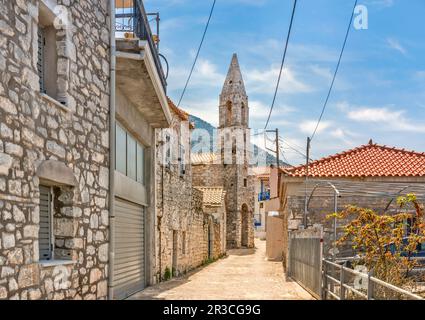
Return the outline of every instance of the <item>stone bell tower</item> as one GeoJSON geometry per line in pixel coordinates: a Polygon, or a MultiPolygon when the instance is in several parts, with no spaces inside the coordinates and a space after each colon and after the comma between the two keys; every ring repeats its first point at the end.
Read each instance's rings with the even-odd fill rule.
{"type": "Polygon", "coordinates": [[[219,117],[219,132],[220,142],[218,150],[221,154],[223,163],[223,183],[226,193],[227,225],[227,248],[254,247],[253,211],[254,201],[254,186],[248,174],[250,147],[249,114],[248,100],[237,56],[235,53],[232,58],[228,73],[220,96],[219,117]]]}
{"type": "Polygon", "coordinates": [[[248,95],[247,97],[242,76],[239,65],[238,59],[236,54],[234,53],[230,66],[222,91],[220,96],[219,119],[219,124],[220,128],[229,127],[239,127],[248,128],[249,122],[248,95]]]}

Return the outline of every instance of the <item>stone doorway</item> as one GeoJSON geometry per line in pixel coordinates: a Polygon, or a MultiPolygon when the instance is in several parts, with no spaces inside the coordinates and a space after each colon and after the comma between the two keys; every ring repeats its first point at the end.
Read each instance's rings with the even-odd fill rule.
{"type": "Polygon", "coordinates": [[[242,219],[241,228],[241,246],[246,247],[248,247],[248,243],[249,223],[249,217],[248,206],[245,204],[243,204],[241,210],[241,221],[242,219]]]}

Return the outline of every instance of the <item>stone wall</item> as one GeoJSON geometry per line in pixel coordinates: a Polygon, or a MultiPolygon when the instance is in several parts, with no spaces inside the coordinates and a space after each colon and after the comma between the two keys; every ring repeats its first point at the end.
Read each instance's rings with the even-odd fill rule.
{"type": "Polygon", "coordinates": [[[232,164],[225,165],[221,164],[197,164],[192,166],[193,174],[193,181],[194,185],[199,186],[212,187],[223,186],[226,193],[226,208],[227,248],[236,248],[242,246],[242,207],[245,203],[248,208],[248,217],[247,224],[248,240],[247,247],[254,247],[254,232],[253,219],[255,200],[254,196],[255,192],[255,176],[248,176],[248,166],[232,164]],[[247,187],[245,187],[245,180],[246,179],[247,187]]]}
{"type": "MultiPolygon", "coordinates": [[[[208,258],[208,224],[212,216],[203,211],[203,197],[202,192],[193,188],[193,169],[190,163],[190,149],[186,147],[186,160],[185,173],[181,174],[178,161],[172,161],[170,165],[164,165],[162,160],[165,153],[165,144],[158,143],[157,148],[156,178],[157,196],[156,204],[157,216],[156,240],[158,253],[156,257],[156,282],[163,280],[167,270],[173,271],[174,275],[180,275],[203,264],[208,258]]],[[[176,137],[180,136],[181,130],[186,130],[181,125],[181,121],[177,120],[167,132],[176,137]]],[[[157,141],[164,141],[162,130],[156,130],[157,141]]],[[[174,142],[171,147],[174,153],[177,153],[174,142]]]]}
{"type": "Polygon", "coordinates": [[[108,191],[108,164],[109,58],[108,0],[61,0],[57,3],[64,5],[70,13],[72,29],[67,31],[59,30],[57,43],[59,52],[58,73],[58,88],[67,96],[60,96],[64,105],[40,95],[37,61],[38,0],[0,0],[0,226],[0,299],[103,299],[107,297],[108,227],[107,195],[108,191]],[[40,263],[38,250],[39,208],[39,190],[40,180],[36,173],[37,169],[46,160],[56,160],[71,169],[76,179],[76,186],[70,191],[71,205],[66,205],[64,200],[54,208],[55,259],[67,259],[70,264],[62,263],[51,265],[40,263]]]}
{"type": "Polygon", "coordinates": [[[213,226],[214,232],[212,236],[213,240],[213,244],[212,257],[214,259],[220,258],[226,254],[226,235],[227,237],[226,229],[227,231],[226,224],[226,218],[227,220],[225,203],[223,202],[221,206],[208,206],[204,205],[204,212],[209,214],[212,218],[210,222],[213,226]]]}
{"type": "Polygon", "coordinates": [[[212,187],[223,186],[223,165],[219,164],[196,164],[192,165],[193,176],[192,180],[194,186],[201,186],[212,187]]]}

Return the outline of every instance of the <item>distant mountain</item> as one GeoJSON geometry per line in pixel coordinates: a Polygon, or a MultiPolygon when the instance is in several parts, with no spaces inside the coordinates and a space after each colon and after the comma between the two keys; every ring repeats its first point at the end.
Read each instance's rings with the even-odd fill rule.
{"type": "MultiPolygon", "coordinates": [[[[201,118],[191,115],[189,117],[190,121],[194,123],[196,129],[201,129],[206,130],[209,134],[210,138],[210,142],[209,144],[211,147],[209,151],[212,152],[216,150],[216,145],[215,145],[213,140],[215,127],[201,118]]],[[[266,154],[266,163],[267,165],[276,164],[276,157],[268,152],[266,154]]],[[[264,150],[260,148],[256,145],[254,145],[254,154],[258,154],[259,150],[260,150],[264,152],[264,150]]],[[[196,140],[196,137],[193,137],[192,142],[192,147],[193,147],[200,142],[196,140]]],[[[282,161],[280,161],[280,165],[285,167],[290,166],[290,165],[282,161]]]]}

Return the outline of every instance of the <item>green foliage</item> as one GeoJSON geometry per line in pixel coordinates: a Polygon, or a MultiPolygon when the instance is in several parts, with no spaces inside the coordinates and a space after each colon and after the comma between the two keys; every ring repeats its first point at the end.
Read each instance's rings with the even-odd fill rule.
{"type": "Polygon", "coordinates": [[[404,287],[410,287],[413,283],[413,279],[409,277],[409,273],[413,268],[417,266],[417,262],[411,258],[416,252],[418,244],[425,242],[424,208],[417,200],[416,196],[412,194],[408,194],[407,196],[401,197],[396,201],[400,207],[401,212],[393,215],[384,214],[380,215],[373,210],[352,205],[348,206],[341,212],[331,214],[326,217],[329,219],[335,218],[340,219],[352,218],[350,222],[344,227],[344,235],[337,241],[337,245],[350,244],[358,252],[361,257],[361,263],[365,265],[369,270],[373,270],[376,277],[397,286],[404,287]],[[408,226],[407,221],[411,221],[410,232],[406,232],[408,226]],[[407,239],[407,244],[403,243],[403,239],[407,239]]]}
{"type": "Polygon", "coordinates": [[[167,267],[166,266],[164,273],[163,279],[166,281],[170,280],[172,276],[172,274],[169,268],[167,267]]]}
{"type": "Polygon", "coordinates": [[[203,265],[205,266],[215,262],[219,259],[212,258],[208,258],[204,260],[202,264],[203,265]]]}

